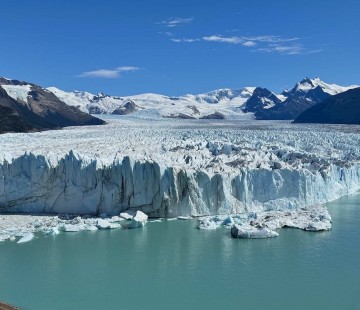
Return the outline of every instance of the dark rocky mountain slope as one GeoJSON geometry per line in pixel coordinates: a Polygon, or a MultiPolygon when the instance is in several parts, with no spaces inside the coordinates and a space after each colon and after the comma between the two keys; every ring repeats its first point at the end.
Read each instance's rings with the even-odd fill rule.
{"type": "Polygon", "coordinates": [[[273,93],[267,89],[265,88],[257,87],[251,96],[246,102],[243,109],[244,112],[255,112],[264,110],[269,109],[279,104],[281,104],[281,100],[273,93]]]}
{"type": "Polygon", "coordinates": [[[86,113],[80,111],[78,108],[70,106],[60,100],[51,92],[37,85],[25,82],[0,78],[0,133],[9,132],[24,132],[59,128],[69,126],[98,125],[104,124],[104,121],[94,117],[86,113]]]}
{"type": "Polygon", "coordinates": [[[256,119],[265,120],[289,120],[294,119],[307,109],[312,106],[331,96],[328,89],[325,88],[322,82],[318,79],[314,79],[305,78],[301,82],[296,84],[294,88],[289,91],[285,91],[282,95],[287,96],[286,100],[277,104],[271,108],[259,110],[255,112],[256,119]]]}
{"type": "Polygon", "coordinates": [[[310,108],[306,110],[297,117],[294,122],[297,123],[321,123],[344,124],[360,124],[360,88],[355,88],[342,93],[338,94],[326,99],[310,108]]]}

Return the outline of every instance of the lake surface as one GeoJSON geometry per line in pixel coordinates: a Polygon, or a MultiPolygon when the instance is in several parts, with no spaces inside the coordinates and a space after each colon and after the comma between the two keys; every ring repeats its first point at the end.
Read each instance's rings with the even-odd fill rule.
{"type": "Polygon", "coordinates": [[[291,229],[282,229],[278,238],[262,240],[244,240],[231,238],[229,230],[201,231],[196,229],[197,221],[164,221],[160,223],[149,223],[144,229],[67,233],[63,233],[55,237],[39,235],[35,240],[24,244],[9,242],[0,243],[0,299],[26,309],[173,309],[280,309],[360,309],[360,194],[339,199],[327,205],[333,218],[333,229],[328,232],[314,233],[291,229]]]}

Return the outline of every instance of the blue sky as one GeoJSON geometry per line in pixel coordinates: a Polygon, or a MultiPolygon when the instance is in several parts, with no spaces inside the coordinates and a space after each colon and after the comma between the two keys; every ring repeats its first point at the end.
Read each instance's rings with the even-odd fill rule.
{"type": "Polygon", "coordinates": [[[351,0],[303,1],[275,0],[270,1],[248,0],[101,0],[73,1],[37,0],[1,0],[1,21],[0,76],[29,81],[45,86],[56,86],[65,90],[85,90],[96,93],[101,91],[114,95],[127,95],[149,92],[177,95],[188,93],[199,93],[223,87],[236,88],[247,86],[261,86],[277,92],[290,87],[305,76],[312,77],[319,76],[322,80],[342,85],[360,84],[360,1],[351,0]]]}

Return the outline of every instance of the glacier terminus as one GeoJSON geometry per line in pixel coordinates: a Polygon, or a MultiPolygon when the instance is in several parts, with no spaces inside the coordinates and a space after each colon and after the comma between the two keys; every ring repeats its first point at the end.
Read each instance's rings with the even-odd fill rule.
{"type": "MultiPolygon", "coordinates": [[[[71,127],[61,130],[17,134],[9,133],[0,136],[1,149],[0,180],[0,212],[36,214],[72,214],[78,216],[77,220],[68,217],[68,222],[58,218],[46,226],[52,228],[51,233],[72,228],[68,224],[81,224],[79,230],[90,230],[100,228],[119,228],[124,218],[118,215],[124,211],[132,213],[128,220],[135,217],[135,212],[140,211],[152,218],[199,218],[199,228],[212,229],[221,226],[232,227],[232,233],[253,237],[275,236],[273,230],[283,227],[295,227],[307,230],[328,230],[331,226],[331,219],[325,208],[321,204],[355,192],[360,188],[359,137],[356,126],[291,124],[285,121],[204,121],[157,119],[143,120],[129,116],[118,117],[104,116],[107,125],[97,126],[71,127]],[[109,223],[98,222],[100,217],[109,223]]],[[[8,230],[1,237],[5,240],[15,234],[8,230]]],[[[30,230],[23,230],[23,234],[37,231],[34,224],[30,230]]],[[[40,225],[42,231],[49,231],[40,225]]]]}

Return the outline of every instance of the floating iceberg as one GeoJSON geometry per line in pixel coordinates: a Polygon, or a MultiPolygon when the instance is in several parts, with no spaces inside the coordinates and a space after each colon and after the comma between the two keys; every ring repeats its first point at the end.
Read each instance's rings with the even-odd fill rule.
{"type": "Polygon", "coordinates": [[[135,216],[135,212],[131,210],[127,210],[125,211],[120,213],[120,217],[126,220],[130,220],[131,219],[135,216]]]}
{"type": "Polygon", "coordinates": [[[234,224],[231,229],[231,235],[236,238],[252,239],[256,239],[269,238],[276,237],[280,234],[267,228],[260,228],[250,227],[252,226],[245,227],[235,224],[234,224]]]}
{"type": "Polygon", "coordinates": [[[68,232],[77,232],[85,230],[85,225],[81,224],[66,224],[62,226],[63,231],[68,232]]]}
{"type": "Polygon", "coordinates": [[[96,227],[99,229],[113,229],[120,228],[121,226],[120,224],[112,223],[111,223],[108,221],[104,219],[99,219],[98,218],[96,227]]]}
{"type": "Polygon", "coordinates": [[[331,229],[331,217],[325,206],[320,205],[316,205],[287,211],[268,211],[244,213],[230,216],[210,216],[200,219],[199,220],[199,229],[216,229],[222,227],[231,227],[231,235],[240,238],[265,238],[278,236],[278,232],[273,231],[284,227],[296,228],[308,231],[325,231],[331,229]]]}
{"type": "Polygon", "coordinates": [[[144,213],[142,211],[138,211],[134,214],[136,215],[131,219],[131,222],[129,226],[127,227],[131,229],[145,226],[146,223],[148,219],[148,216],[144,213]]]}
{"type": "Polygon", "coordinates": [[[216,223],[216,222],[211,220],[207,218],[203,218],[205,219],[200,220],[199,227],[199,229],[207,230],[211,230],[216,229],[219,227],[216,223]]]}
{"type": "Polygon", "coordinates": [[[23,243],[31,241],[34,237],[34,234],[32,233],[27,233],[25,234],[19,239],[17,243],[23,243]]]}

